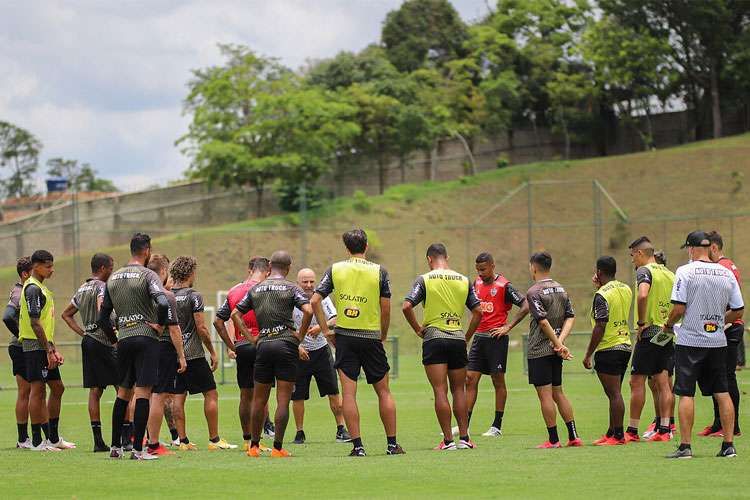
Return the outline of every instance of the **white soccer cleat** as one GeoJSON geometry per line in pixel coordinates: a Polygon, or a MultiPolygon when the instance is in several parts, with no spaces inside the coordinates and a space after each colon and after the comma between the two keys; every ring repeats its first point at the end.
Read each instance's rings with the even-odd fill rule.
{"type": "Polygon", "coordinates": [[[132,460],[156,460],[159,458],[158,455],[152,454],[145,450],[141,451],[133,451],[130,458],[132,460]]]}
{"type": "Polygon", "coordinates": [[[656,430],[651,430],[644,432],[641,439],[648,440],[653,436],[657,434],[659,432],[656,430]]]}
{"type": "Polygon", "coordinates": [[[120,447],[110,447],[110,453],[109,458],[112,459],[122,459],[124,455],[124,450],[120,447]]]}
{"type": "Polygon", "coordinates": [[[179,438],[172,441],[170,446],[175,447],[179,447],[180,443],[180,442],[179,438]]]}
{"type": "Polygon", "coordinates": [[[55,443],[50,442],[49,444],[54,447],[60,450],[71,449],[75,449],[76,447],[75,443],[65,441],[62,437],[63,436],[59,436],[59,440],[55,443]]]}
{"type": "Polygon", "coordinates": [[[491,426],[486,432],[482,434],[482,436],[487,437],[501,437],[502,435],[502,430],[493,426],[491,426]]]}
{"type": "Polygon", "coordinates": [[[29,449],[33,446],[32,442],[30,438],[28,438],[24,441],[22,442],[18,442],[17,441],[16,448],[21,449],[29,449]]]}
{"type": "Polygon", "coordinates": [[[57,452],[61,451],[60,449],[51,445],[48,440],[44,440],[37,446],[32,445],[29,449],[33,451],[53,452],[57,452]]]}

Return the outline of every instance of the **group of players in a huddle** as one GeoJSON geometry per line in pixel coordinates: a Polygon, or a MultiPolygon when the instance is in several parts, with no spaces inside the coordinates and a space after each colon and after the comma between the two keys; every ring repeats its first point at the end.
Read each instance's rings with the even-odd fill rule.
{"type": "MultiPolygon", "coordinates": [[[[405,454],[396,437],[396,407],[389,385],[389,366],[384,344],[390,327],[391,291],[387,270],[366,259],[367,234],[357,228],[342,235],[349,258],[329,266],[318,284],[313,270],[300,269],[295,283],[287,279],[293,261],[287,251],[250,259],[247,278],[231,289],[212,323],[236,364],[240,394],[239,413],[245,451],[249,457],[289,457],[283,446],[291,400],[297,429],[294,443],[305,443],[304,406],[314,376],[321,397],[327,396],[336,422],[336,442],[352,442],[351,456],[365,456],[356,397],[360,372],[376,392],[389,455],[405,454]],[[277,390],[273,425],[268,418],[268,402],[272,386],[277,390]],[[261,436],[273,438],[272,450],[261,445],[261,436]],[[234,336],[225,326],[232,321],[234,336]]],[[[609,428],[594,445],[612,446],[640,440],[671,441],[674,431],[674,393],[680,396],[680,445],[670,458],[690,458],[695,384],[714,399],[715,421],[699,434],[724,437],[720,457],[736,456],[732,438],[738,434],[739,394],[734,369],[744,329],[738,269],[723,255],[720,235],[695,231],[685,241],[691,263],[671,273],[645,236],[629,246],[637,278],[634,290],[616,279],[617,266],[614,257],[601,257],[595,262],[591,339],[582,362],[587,369],[595,369],[609,402],[609,428]],[[643,436],[638,430],[647,380],[653,394],[656,416],[643,436]],[[631,362],[630,422],[624,426],[625,405],[620,387],[631,362]],[[637,341],[631,345],[630,308],[637,323],[637,341]]],[[[172,435],[171,446],[183,451],[198,449],[187,437],[184,407],[187,394],[203,394],[210,450],[238,448],[220,437],[218,427],[218,396],[213,374],[219,363],[205,320],[202,295],[193,288],[198,266],[194,257],[180,256],[170,263],[166,256],[152,253],[149,235],[138,233],[130,240],[131,260],[115,272],[112,257],[97,253],[91,260],[92,275],[81,285],[61,315],[66,324],[82,338],[83,381],[89,391],[89,411],[95,451],[108,452],[112,459],[132,450],[131,459],[152,460],[172,452],[158,439],[164,418],[172,435]],[[117,387],[109,447],[101,435],[100,399],[106,386],[117,387]]],[[[536,389],[549,438],[538,448],[561,448],[556,422],[558,410],[567,428],[569,447],[582,446],[571,405],[562,388],[562,362],[573,359],[566,342],[576,319],[565,287],[551,278],[552,258],[546,251],[531,255],[529,269],[533,283],[524,296],[496,270],[492,255],[483,251],[475,258],[477,277],[474,281],[450,269],[446,246],[435,242],[425,252],[430,271],[418,277],[401,305],[406,321],[422,340],[422,362],[434,393],[435,411],[443,436],[435,450],[474,449],[469,426],[481,376],[490,375],[495,391],[495,416],[485,436],[500,437],[507,396],[505,379],[510,331],[530,313],[527,352],[529,382],[536,389]],[[424,319],[418,321],[414,308],[422,303],[424,319]],[[471,312],[469,325],[462,324],[465,308],[471,312]],[[451,429],[452,414],[458,425],[451,429]]],[[[55,345],[55,309],[53,295],[43,282],[54,273],[53,255],[43,249],[18,261],[19,282],[14,286],[3,319],[13,336],[9,350],[17,383],[18,447],[38,451],[57,451],[76,447],[58,432],[63,385],[58,367],[65,361],[55,345]]]]}

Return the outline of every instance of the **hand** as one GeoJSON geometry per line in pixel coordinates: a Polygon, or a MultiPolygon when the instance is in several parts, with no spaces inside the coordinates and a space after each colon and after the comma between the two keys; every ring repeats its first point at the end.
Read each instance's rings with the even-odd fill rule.
{"type": "Polygon", "coordinates": [[[164,327],[155,323],[147,322],[147,325],[158,334],[161,334],[162,332],[164,327]]]}
{"type": "Polygon", "coordinates": [[[646,326],[645,324],[643,325],[638,325],[636,331],[637,336],[637,340],[640,341],[643,332],[646,328],[646,326]]]}
{"type": "Polygon", "coordinates": [[[423,339],[425,335],[426,331],[426,327],[424,326],[422,326],[419,331],[415,332],[418,337],[423,339]]]}
{"type": "Polygon", "coordinates": [[[329,330],[325,335],[326,340],[327,340],[334,348],[336,344],[335,339],[335,334],[333,331],[329,330]]]}
{"type": "Polygon", "coordinates": [[[59,364],[54,350],[51,351],[47,351],[47,368],[48,370],[52,370],[58,367],[59,364]]]}
{"type": "Polygon", "coordinates": [[[501,337],[509,334],[510,328],[508,325],[504,325],[499,328],[491,329],[490,331],[490,335],[494,338],[499,338],[501,337]]]}
{"type": "Polygon", "coordinates": [[[62,354],[58,351],[55,349],[54,353],[57,359],[58,365],[63,365],[64,363],[64,358],[62,354]]]}
{"type": "Polygon", "coordinates": [[[237,356],[235,351],[231,349],[228,349],[227,352],[227,356],[231,359],[236,359],[237,356]]]}
{"type": "Polygon", "coordinates": [[[186,361],[184,355],[178,358],[178,362],[179,366],[177,370],[177,373],[184,373],[186,370],[187,364],[186,366],[186,361]]]}
{"type": "Polygon", "coordinates": [[[304,347],[300,345],[298,349],[299,353],[299,359],[303,361],[309,361],[310,357],[308,352],[304,347]]]}
{"type": "Polygon", "coordinates": [[[219,365],[218,358],[218,357],[215,352],[211,352],[213,353],[210,353],[210,357],[211,371],[214,372],[216,371],[219,365]]]}
{"type": "Polygon", "coordinates": [[[564,360],[568,360],[573,359],[573,357],[569,350],[566,346],[562,345],[559,346],[561,347],[555,347],[554,350],[557,354],[559,356],[564,360]]]}
{"type": "Polygon", "coordinates": [[[586,355],[586,356],[583,360],[583,365],[586,369],[590,370],[592,367],[591,357],[590,355],[586,355]]]}
{"type": "Polygon", "coordinates": [[[308,328],[307,334],[311,336],[312,337],[314,337],[320,334],[321,330],[320,326],[316,325],[308,328]]]}

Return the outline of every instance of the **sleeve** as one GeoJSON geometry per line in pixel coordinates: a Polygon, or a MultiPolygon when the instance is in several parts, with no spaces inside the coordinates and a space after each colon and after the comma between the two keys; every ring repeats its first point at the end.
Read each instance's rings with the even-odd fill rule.
{"type": "Polygon", "coordinates": [[[505,287],[505,302],[508,304],[512,304],[518,307],[522,306],[525,299],[523,295],[518,292],[512,285],[512,284],[508,282],[505,287]]]}
{"type": "Polygon", "coordinates": [[[541,320],[546,319],[547,315],[547,311],[545,306],[537,289],[531,289],[527,294],[527,299],[529,306],[529,311],[533,319],[537,321],[541,320]]]}
{"type": "Polygon", "coordinates": [[[650,285],[652,282],[652,275],[649,269],[645,266],[642,266],[637,269],[636,274],[636,281],[637,285],[645,283],[650,285]]]}
{"type": "Polygon", "coordinates": [[[97,299],[101,298],[102,300],[104,297],[105,290],[106,286],[106,283],[101,281],[98,285],[97,295],[97,299]]]}
{"type": "Polygon", "coordinates": [[[685,305],[687,302],[687,277],[681,266],[675,274],[675,280],[672,291],[671,298],[671,302],[674,304],[680,304],[685,305]]]}
{"type": "Polygon", "coordinates": [[[337,311],[331,299],[327,297],[327,298],[322,301],[322,306],[327,319],[330,320],[333,318],[337,317],[337,311]]]}
{"type": "Polygon", "coordinates": [[[744,303],[740,289],[740,286],[737,279],[733,277],[731,287],[729,302],[729,308],[735,311],[739,310],[744,309],[744,303]]]}
{"type": "Polygon", "coordinates": [[[115,339],[114,328],[113,330],[112,320],[113,306],[110,295],[108,291],[108,287],[104,286],[104,296],[97,321],[97,325],[103,330],[110,340],[115,339]]]}
{"type": "Polygon", "coordinates": [[[302,306],[310,303],[308,298],[300,287],[295,285],[293,289],[294,291],[293,293],[295,305],[296,308],[301,310],[302,306]]]}
{"type": "Polygon", "coordinates": [[[169,324],[173,324],[170,315],[176,318],[176,314],[174,310],[170,311],[172,307],[165,294],[166,290],[164,289],[163,285],[155,271],[149,270],[146,276],[148,287],[148,293],[155,302],[157,306],[157,320],[158,324],[163,326],[169,324]]]}
{"type": "Polygon", "coordinates": [[[334,290],[334,286],[332,276],[332,267],[329,267],[324,274],[314,292],[325,298],[334,290]]]}
{"type": "Polygon", "coordinates": [[[236,304],[235,309],[239,311],[243,315],[250,311],[254,309],[251,293],[251,288],[245,295],[241,301],[236,304]]]}
{"type": "Polygon", "coordinates": [[[192,313],[198,313],[203,312],[205,308],[203,298],[201,294],[197,291],[193,291],[191,295],[192,313]]]}
{"type": "Polygon", "coordinates": [[[225,300],[219,308],[216,313],[217,318],[225,322],[229,320],[231,315],[231,309],[229,305],[228,300],[225,300]]]}
{"type": "Polygon", "coordinates": [[[602,322],[607,323],[609,320],[609,309],[608,304],[605,298],[601,294],[597,293],[594,296],[592,309],[593,313],[593,317],[595,322],[602,322]]]}
{"type": "Polygon", "coordinates": [[[10,293],[8,305],[13,307],[16,309],[20,309],[20,304],[21,292],[22,288],[18,286],[14,286],[10,293]]]}
{"type": "Polygon", "coordinates": [[[469,283],[469,287],[467,295],[466,304],[465,304],[468,309],[471,310],[481,305],[481,302],[477,296],[474,287],[473,283],[469,283]]]}
{"type": "Polygon", "coordinates": [[[18,322],[16,315],[17,310],[12,304],[8,304],[4,312],[3,317],[3,322],[12,334],[17,337],[19,333],[18,322]]]}
{"type": "Polygon", "coordinates": [[[27,305],[29,316],[36,319],[40,318],[42,309],[43,309],[46,303],[46,299],[43,294],[40,288],[34,284],[30,284],[25,288],[24,295],[24,299],[27,305]]]}
{"type": "Polygon", "coordinates": [[[174,295],[171,291],[161,296],[165,297],[168,304],[167,311],[166,321],[165,325],[179,325],[179,318],[177,308],[176,300],[174,295]]]}
{"type": "Polygon", "coordinates": [[[390,281],[388,273],[386,269],[381,266],[380,271],[380,298],[391,298],[391,292],[390,281]]]}
{"type": "Polygon", "coordinates": [[[74,306],[76,309],[80,309],[78,293],[77,293],[73,295],[70,301],[70,304],[74,306]]]}
{"type": "Polygon", "coordinates": [[[155,300],[157,300],[159,295],[164,295],[165,291],[164,287],[162,283],[159,279],[155,272],[149,270],[149,272],[146,276],[150,296],[155,300]]]}
{"type": "Polygon", "coordinates": [[[409,294],[408,293],[404,300],[410,302],[414,306],[424,301],[426,297],[426,289],[423,276],[416,277],[416,279],[409,294]]]}
{"type": "Polygon", "coordinates": [[[572,303],[569,296],[566,293],[565,302],[566,300],[565,307],[564,318],[566,319],[575,317],[575,314],[572,305],[572,303]]]}

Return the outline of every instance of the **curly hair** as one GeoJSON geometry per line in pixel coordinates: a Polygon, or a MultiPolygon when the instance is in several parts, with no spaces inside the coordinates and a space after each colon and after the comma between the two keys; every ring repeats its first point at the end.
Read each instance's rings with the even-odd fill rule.
{"type": "Polygon", "coordinates": [[[185,282],[195,271],[197,267],[197,260],[191,256],[179,256],[172,263],[169,271],[171,276],[175,282],[185,282]]]}

